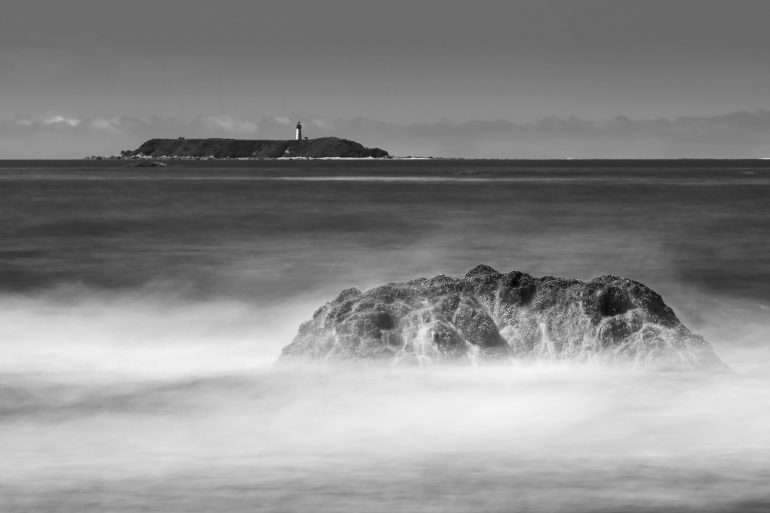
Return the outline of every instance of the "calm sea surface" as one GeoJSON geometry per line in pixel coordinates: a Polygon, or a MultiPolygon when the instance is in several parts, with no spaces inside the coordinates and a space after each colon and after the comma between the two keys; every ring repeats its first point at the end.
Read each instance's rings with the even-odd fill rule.
{"type": "Polygon", "coordinates": [[[770,161],[399,161],[171,162],[167,168],[141,168],[110,161],[0,161],[0,512],[561,511],[770,511],[770,186],[770,161]],[[461,275],[481,262],[505,270],[588,279],[601,274],[620,274],[657,289],[688,327],[708,338],[736,374],[728,376],[687,375],[558,363],[475,369],[270,369],[281,350],[312,312],[342,289],[441,274],[461,275]]]}

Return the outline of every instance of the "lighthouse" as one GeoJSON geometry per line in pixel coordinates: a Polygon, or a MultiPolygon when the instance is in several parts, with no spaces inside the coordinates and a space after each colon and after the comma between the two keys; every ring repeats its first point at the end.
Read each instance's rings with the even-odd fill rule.
{"type": "Polygon", "coordinates": [[[301,122],[298,122],[296,126],[296,140],[298,141],[302,140],[302,129],[301,122]]]}

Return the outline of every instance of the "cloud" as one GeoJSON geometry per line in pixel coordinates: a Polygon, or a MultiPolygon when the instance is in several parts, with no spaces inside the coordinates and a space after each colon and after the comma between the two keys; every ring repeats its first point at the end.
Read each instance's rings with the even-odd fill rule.
{"type": "Polygon", "coordinates": [[[81,121],[76,118],[66,118],[62,116],[57,115],[47,119],[41,122],[46,125],[63,124],[68,125],[73,127],[79,125],[81,121]]]}
{"type": "Polygon", "coordinates": [[[118,134],[120,131],[119,127],[120,123],[120,119],[118,118],[107,119],[99,118],[95,118],[90,120],[91,127],[96,130],[105,131],[118,134]]]}
{"type": "Polygon", "coordinates": [[[254,138],[260,129],[255,121],[239,119],[228,115],[206,115],[190,120],[156,117],[145,119],[126,117],[81,117],[57,115],[40,120],[18,117],[0,122],[0,158],[80,158],[90,155],[114,155],[125,149],[133,149],[146,139],[157,137],[199,137],[254,138]]]}
{"type": "Polygon", "coordinates": [[[137,146],[144,140],[155,137],[206,137],[288,139],[294,136],[290,119],[305,120],[305,134],[309,137],[337,136],[356,140],[368,146],[379,146],[396,155],[428,155],[476,158],[677,158],[681,157],[728,158],[753,158],[770,156],[770,110],[731,112],[722,116],[637,119],[621,116],[603,120],[587,120],[573,116],[546,118],[526,123],[517,123],[507,120],[481,120],[458,123],[447,120],[402,125],[365,118],[345,119],[325,119],[306,113],[293,113],[289,116],[266,116],[258,120],[243,119],[226,114],[202,115],[190,120],[156,117],[146,119],[127,117],[85,117],[58,115],[40,120],[18,117],[0,122],[0,158],[77,158],[93,154],[111,155],[137,146]]]}
{"type": "MultiPolygon", "coordinates": [[[[308,124],[305,133],[310,137],[333,135],[354,139],[367,145],[380,146],[397,155],[430,155],[477,158],[685,158],[752,158],[770,156],[770,111],[760,110],[751,112],[737,112],[719,116],[646,119],[634,119],[624,116],[603,120],[586,120],[574,116],[546,118],[528,123],[517,123],[507,120],[481,120],[457,123],[448,120],[401,125],[363,118],[332,120],[308,124]]],[[[286,133],[285,128],[267,120],[259,125],[263,134],[278,137],[286,133]]],[[[315,119],[310,116],[299,114],[296,119],[315,119]]]]}
{"type": "Polygon", "coordinates": [[[226,133],[235,136],[244,136],[255,135],[258,130],[258,126],[255,122],[237,119],[227,115],[209,115],[196,118],[193,124],[198,129],[205,133],[226,133]]]}

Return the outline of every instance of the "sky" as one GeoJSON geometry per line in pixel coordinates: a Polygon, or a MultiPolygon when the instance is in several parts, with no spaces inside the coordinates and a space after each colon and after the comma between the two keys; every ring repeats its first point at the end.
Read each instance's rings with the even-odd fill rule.
{"type": "Polygon", "coordinates": [[[60,158],[117,153],[151,137],[291,138],[295,121],[303,120],[308,137],[336,135],[387,149],[390,153],[466,157],[770,157],[770,68],[768,64],[770,3],[765,0],[387,0],[259,0],[120,0],[4,0],[0,29],[0,158],[60,158]]]}

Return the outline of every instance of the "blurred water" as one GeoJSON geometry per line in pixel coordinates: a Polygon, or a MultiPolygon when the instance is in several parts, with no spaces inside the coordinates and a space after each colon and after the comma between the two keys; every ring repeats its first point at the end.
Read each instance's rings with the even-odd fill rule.
{"type": "Polygon", "coordinates": [[[770,372],[768,307],[770,298],[770,163],[733,161],[539,162],[467,161],[371,162],[191,162],[147,170],[112,162],[5,162],[0,168],[0,511],[521,511],[764,511],[770,508],[770,372]],[[344,288],[445,273],[459,275],[477,264],[585,279],[604,273],[623,274],[657,289],[691,329],[706,336],[737,374],[713,377],[565,365],[403,371],[374,369],[270,369],[277,355],[315,308],[344,288]]]}

